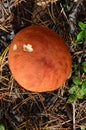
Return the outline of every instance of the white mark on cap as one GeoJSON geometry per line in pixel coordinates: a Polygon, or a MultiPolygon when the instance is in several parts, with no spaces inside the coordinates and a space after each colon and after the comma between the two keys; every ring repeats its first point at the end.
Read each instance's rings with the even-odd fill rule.
{"type": "Polygon", "coordinates": [[[28,45],[24,44],[23,46],[23,50],[27,52],[33,52],[33,48],[31,44],[26,44],[28,45]]]}
{"type": "Polygon", "coordinates": [[[16,51],[17,49],[17,45],[15,43],[13,46],[13,51],[16,51]]]}

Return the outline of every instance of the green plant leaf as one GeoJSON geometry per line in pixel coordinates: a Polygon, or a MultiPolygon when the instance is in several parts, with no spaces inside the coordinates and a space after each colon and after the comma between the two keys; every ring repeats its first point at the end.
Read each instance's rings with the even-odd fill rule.
{"type": "Polygon", "coordinates": [[[5,126],[2,124],[0,124],[0,130],[5,130],[5,126]]]}
{"type": "Polygon", "coordinates": [[[86,36],[86,29],[84,30],[85,32],[85,38],[86,36]]]}
{"type": "Polygon", "coordinates": [[[83,37],[84,39],[86,35],[86,31],[84,30],[82,31],[79,33],[78,32],[77,38],[77,42],[79,42],[83,40],[83,37]]]}
{"type": "Polygon", "coordinates": [[[86,80],[82,82],[82,84],[81,89],[80,87],[77,93],[77,98],[82,99],[83,99],[83,98],[86,94],[86,80]]]}
{"type": "Polygon", "coordinates": [[[81,89],[79,89],[76,95],[78,97],[76,98],[83,99],[84,95],[84,91],[81,89]]]}
{"type": "Polygon", "coordinates": [[[82,22],[79,22],[78,24],[81,30],[85,30],[86,28],[86,24],[82,22]]]}
{"type": "Polygon", "coordinates": [[[69,94],[74,94],[78,88],[78,85],[77,87],[74,83],[71,88],[69,90],[69,94]]]}
{"type": "Polygon", "coordinates": [[[72,94],[70,95],[69,96],[68,101],[72,103],[73,102],[75,101],[76,97],[76,96],[72,94]]]}
{"type": "Polygon", "coordinates": [[[79,78],[77,77],[73,77],[73,83],[78,86],[78,84],[79,86],[81,82],[79,78]]]}
{"type": "Polygon", "coordinates": [[[83,62],[82,64],[83,70],[86,74],[86,62],[83,62]]]}
{"type": "Polygon", "coordinates": [[[86,94],[86,81],[83,81],[82,86],[83,87],[81,87],[84,93],[85,96],[86,94]]]}

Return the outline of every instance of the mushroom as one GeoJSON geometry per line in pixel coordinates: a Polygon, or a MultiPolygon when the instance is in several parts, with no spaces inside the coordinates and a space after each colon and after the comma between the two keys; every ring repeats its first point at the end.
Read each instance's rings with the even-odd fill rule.
{"type": "Polygon", "coordinates": [[[31,91],[38,92],[42,92],[55,90],[62,86],[65,81],[67,80],[70,73],[72,64],[71,55],[68,47],[62,37],[58,34],[52,30],[46,27],[38,25],[34,25],[25,28],[18,32],[11,43],[9,50],[8,57],[9,66],[12,73],[16,81],[25,89],[31,91]]]}

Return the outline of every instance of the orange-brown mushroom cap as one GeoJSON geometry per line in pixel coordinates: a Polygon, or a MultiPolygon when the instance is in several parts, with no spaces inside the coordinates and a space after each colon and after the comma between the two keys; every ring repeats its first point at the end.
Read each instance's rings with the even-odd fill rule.
{"type": "Polygon", "coordinates": [[[65,43],[62,37],[60,36],[55,32],[51,30],[46,27],[40,26],[31,26],[23,29],[19,32],[17,33],[12,42],[10,46],[8,57],[9,66],[12,73],[15,79],[21,86],[27,90],[38,92],[41,92],[54,90],[62,86],[62,85],[67,79],[70,73],[72,64],[71,61],[71,57],[69,49],[65,43]],[[29,46],[29,50],[28,52],[28,48],[29,46]]]}

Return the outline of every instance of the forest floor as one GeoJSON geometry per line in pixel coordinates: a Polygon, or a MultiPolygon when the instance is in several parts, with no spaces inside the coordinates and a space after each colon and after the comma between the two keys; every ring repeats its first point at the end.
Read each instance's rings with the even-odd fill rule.
{"type": "Polygon", "coordinates": [[[86,4],[86,0],[29,0],[0,0],[0,130],[86,130],[86,4]],[[8,60],[8,56],[9,46],[13,38],[18,31],[27,26],[31,26],[32,25],[43,25],[48,27],[57,32],[64,38],[70,49],[71,54],[72,58],[72,70],[71,75],[67,81],[66,81],[62,87],[54,91],[48,92],[38,93],[32,92],[25,90],[16,82],[11,73],[9,67],[8,60]],[[78,35],[83,30],[85,34],[78,35]],[[77,35],[79,39],[77,41],[77,35]]]}

